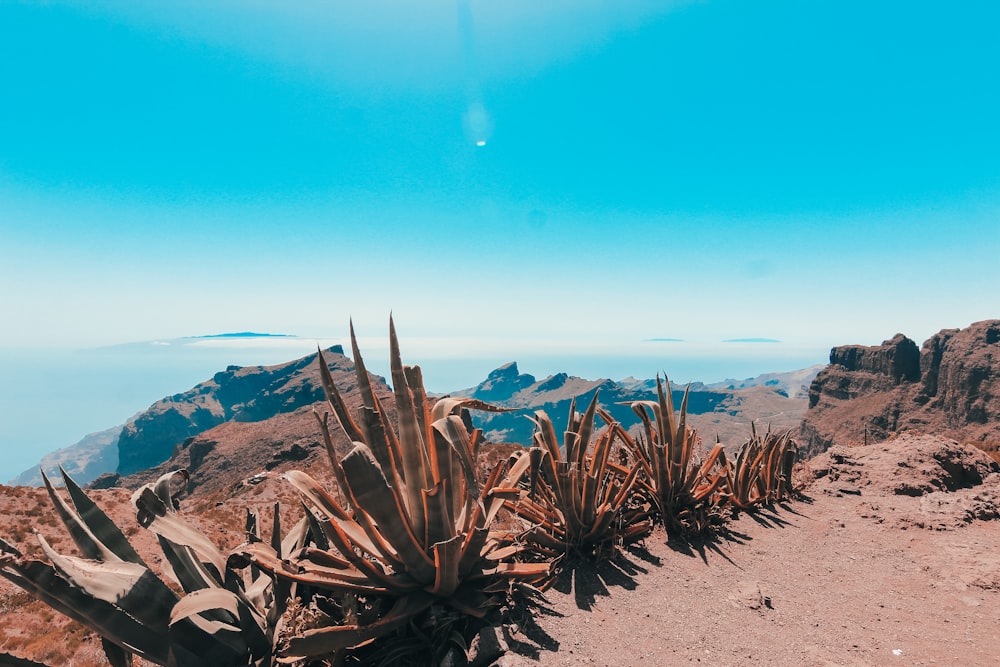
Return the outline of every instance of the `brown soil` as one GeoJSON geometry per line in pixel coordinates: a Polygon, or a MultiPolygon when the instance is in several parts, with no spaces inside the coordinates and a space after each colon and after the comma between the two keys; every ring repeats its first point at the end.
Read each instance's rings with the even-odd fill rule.
{"type": "Polygon", "coordinates": [[[514,649],[500,664],[510,667],[530,665],[662,665],[700,663],[711,665],[994,665],[1000,648],[1000,584],[996,556],[1000,540],[997,525],[977,521],[959,531],[939,532],[916,530],[891,532],[864,517],[865,505],[858,496],[818,496],[733,522],[731,535],[705,545],[688,548],[668,545],[662,532],[647,540],[646,551],[634,551],[617,563],[576,570],[570,591],[568,575],[561,588],[546,595],[552,604],[507,635],[508,644],[514,649]]]}
{"type": "Polygon", "coordinates": [[[928,462],[935,453],[960,451],[978,464],[989,467],[976,450],[936,438],[903,438],[889,443],[841,450],[841,465],[817,458],[814,468],[828,467],[798,501],[735,519],[725,534],[702,544],[673,544],[661,531],[617,561],[597,566],[580,565],[567,575],[532,614],[514,612],[505,638],[511,650],[499,663],[507,667],[534,665],[667,665],[697,663],[717,665],[995,665],[1000,651],[1000,524],[980,518],[995,518],[1000,498],[1000,474],[992,472],[979,484],[955,491],[929,490],[921,495],[901,495],[895,490],[904,479],[907,487],[933,486],[949,476],[928,462]],[[904,460],[923,459],[926,465],[891,468],[892,457],[904,460]],[[845,468],[867,473],[850,482],[842,473],[845,468]],[[871,457],[880,458],[886,465],[873,464],[871,457]]]}
{"type": "MultiPolygon", "coordinates": [[[[903,437],[866,447],[839,447],[809,463],[815,478],[800,500],[733,519],[724,533],[702,544],[671,543],[661,531],[614,562],[571,567],[541,604],[508,610],[503,635],[509,650],[497,663],[502,666],[559,665],[664,665],[698,663],[710,665],[993,665],[1000,650],[1000,522],[1000,471],[977,449],[939,438],[903,437]]],[[[0,650],[56,664],[99,665],[99,642],[0,580],[0,650]]],[[[267,507],[275,498],[285,500],[286,486],[272,473],[227,500],[213,493],[192,501],[185,507],[203,512],[202,529],[228,548],[241,538],[242,506],[267,507]]],[[[0,486],[0,536],[11,536],[19,525],[19,546],[31,542],[22,526],[35,524],[48,536],[62,533],[49,517],[44,491],[0,486]]],[[[94,493],[120,525],[134,525],[127,492],[116,489],[94,493]]],[[[158,553],[147,532],[137,528],[134,535],[142,554],[158,553]]],[[[68,550],[68,537],[57,545],[68,550]]]]}

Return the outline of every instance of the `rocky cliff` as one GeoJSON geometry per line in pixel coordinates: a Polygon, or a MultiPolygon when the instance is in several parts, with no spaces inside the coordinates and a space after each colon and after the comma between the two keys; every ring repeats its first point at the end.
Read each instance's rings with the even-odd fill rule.
{"type": "MultiPolygon", "coordinates": [[[[162,399],[126,424],[118,440],[118,474],[127,475],[156,466],[165,461],[190,438],[226,422],[259,422],[279,414],[290,413],[324,399],[316,354],[280,365],[239,367],[232,366],[185,392],[162,399]]],[[[354,387],[353,362],[345,356],[339,345],[324,353],[339,387],[354,387]]]]}
{"type": "MultiPolygon", "coordinates": [[[[150,481],[169,469],[186,468],[192,473],[191,487],[211,492],[245,480],[276,474],[290,467],[309,469],[317,462],[324,469],[326,454],[312,408],[326,409],[315,354],[280,366],[231,368],[188,391],[159,401],[127,425],[118,443],[123,463],[117,473],[94,481],[96,487],[120,485],[131,487],[150,481]]],[[[558,427],[565,422],[571,400],[576,399],[580,411],[598,391],[602,405],[627,427],[638,422],[627,403],[655,398],[655,381],[614,382],[606,379],[590,380],[559,373],[537,381],[533,375],[520,373],[516,363],[509,363],[495,370],[478,386],[457,393],[513,409],[506,413],[471,412],[473,423],[484,430],[489,441],[529,445],[533,423],[527,418],[537,410],[546,410],[558,427]]],[[[752,419],[761,428],[785,429],[797,427],[807,405],[804,398],[789,398],[791,384],[802,385],[803,371],[745,380],[745,389],[706,389],[703,384],[692,388],[689,398],[689,421],[709,443],[718,435],[728,444],[736,447],[748,436],[752,419]]],[[[336,348],[325,355],[335,380],[350,405],[359,403],[352,362],[336,348]]],[[[395,418],[394,400],[383,378],[372,377],[372,383],[391,419],[395,418]]],[[[674,402],[679,406],[684,388],[674,386],[674,402]]],[[[334,427],[338,449],[349,447],[334,427]]]]}
{"type": "MultiPolygon", "coordinates": [[[[570,404],[575,398],[578,410],[582,411],[597,392],[602,406],[627,429],[639,423],[629,404],[636,400],[655,400],[655,380],[625,380],[619,383],[608,379],[591,380],[560,373],[538,380],[533,375],[520,373],[517,364],[512,362],[495,369],[480,385],[453,393],[480,399],[511,410],[503,413],[472,412],[472,421],[491,441],[530,444],[533,425],[530,418],[538,410],[543,410],[551,417],[558,433],[566,422],[570,404]]],[[[705,442],[712,442],[718,435],[726,445],[737,447],[750,433],[750,422],[755,421],[765,430],[770,425],[776,430],[797,427],[806,406],[801,387],[794,390],[796,396],[789,397],[789,384],[806,377],[806,387],[814,375],[809,371],[771,375],[759,382],[753,379],[742,381],[746,385],[737,389],[731,384],[709,388],[702,384],[692,385],[688,400],[689,422],[698,430],[705,442]]],[[[679,408],[685,387],[674,385],[672,390],[675,406],[679,408]]]]}
{"type": "Polygon", "coordinates": [[[31,486],[43,486],[40,470],[43,470],[55,484],[62,484],[59,470],[60,466],[80,484],[87,484],[101,475],[115,470],[118,462],[117,441],[124,426],[120,425],[99,432],[89,434],[73,445],[55,451],[45,455],[38,464],[26,470],[8,483],[12,485],[31,486]]]}
{"type": "Polygon", "coordinates": [[[882,440],[897,432],[910,431],[935,433],[966,442],[974,442],[987,451],[996,451],[1000,446],[1000,319],[975,323],[964,329],[946,329],[929,338],[919,350],[913,341],[900,334],[878,346],[869,347],[854,345],[832,348],[830,364],[820,372],[810,387],[809,406],[801,427],[802,441],[808,455],[824,451],[834,444],[882,440]]]}

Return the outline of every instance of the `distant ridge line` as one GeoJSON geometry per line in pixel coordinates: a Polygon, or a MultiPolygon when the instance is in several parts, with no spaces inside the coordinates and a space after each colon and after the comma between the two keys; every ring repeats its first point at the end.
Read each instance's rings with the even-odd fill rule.
{"type": "Polygon", "coordinates": [[[278,334],[251,332],[238,332],[215,334],[188,336],[182,337],[182,339],[207,339],[230,338],[262,338],[266,337],[283,338],[296,338],[299,336],[292,334],[278,334]]]}

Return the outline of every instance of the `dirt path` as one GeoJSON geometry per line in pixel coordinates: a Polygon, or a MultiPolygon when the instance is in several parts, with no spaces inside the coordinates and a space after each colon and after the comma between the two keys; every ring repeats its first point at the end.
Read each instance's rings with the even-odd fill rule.
{"type": "Polygon", "coordinates": [[[660,532],[616,564],[577,568],[571,584],[567,576],[547,597],[551,604],[508,634],[511,650],[501,665],[665,665],[697,663],[719,665],[996,665],[1000,648],[1000,523],[980,521],[949,531],[888,527],[871,516],[870,499],[859,495],[835,496],[820,492],[805,500],[734,521],[731,534],[699,549],[671,548],[660,532]]]}
{"type": "MultiPolygon", "coordinates": [[[[580,665],[807,665],[997,665],[1000,647],[1000,467],[980,451],[942,438],[904,438],[867,447],[836,447],[808,464],[818,479],[806,490],[807,498],[732,521],[728,533],[702,546],[670,545],[661,531],[614,563],[571,568],[532,615],[513,611],[504,630],[509,651],[496,663],[500,667],[580,665]]],[[[99,643],[38,602],[0,580],[0,648],[52,664],[105,665],[99,643]]],[[[0,533],[25,545],[34,543],[29,530],[38,527],[59,547],[67,547],[70,539],[58,527],[44,490],[0,487],[0,533]]],[[[135,520],[127,490],[100,491],[102,505],[121,526],[135,520]]],[[[199,519],[211,536],[240,538],[239,527],[224,533],[212,512],[199,519]]],[[[156,554],[152,534],[136,528],[128,531],[142,553],[156,554]]],[[[221,516],[241,516],[230,503],[221,516]]],[[[253,502],[269,501],[271,496],[253,496],[253,502]]]]}

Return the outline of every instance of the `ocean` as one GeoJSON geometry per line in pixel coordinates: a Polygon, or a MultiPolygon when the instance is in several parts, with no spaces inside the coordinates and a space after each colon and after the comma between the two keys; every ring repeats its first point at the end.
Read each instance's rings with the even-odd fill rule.
{"type": "MultiPolygon", "coordinates": [[[[196,338],[88,349],[0,349],[0,484],[38,463],[44,454],[74,444],[87,435],[121,424],[163,397],[182,392],[231,365],[271,365],[295,359],[315,351],[317,342],[300,340],[234,344],[196,338]]],[[[789,371],[827,362],[829,348],[813,349],[764,344],[729,345],[713,351],[671,344],[600,348],[587,354],[581,346],[566,350],[550,346],[527,345],[510,352],[477,351],[454,356],[446,353],[460,348],[441,342],[402,342],[404,362],[421,365],[428,391],[444,393],[474,386],[500,365],[516,360],[520,372],[533,375],[538,379],[560,372],[591,379],[650,378],[665,371],[673,382],[712,382],[753,377],[766,372],[789,371]]],[[[362,348],[369,371],[388,376],[386,341],[366,345],[362,340],[362,348]]],[[[324,347],[339,341],[322,341],[324,347]]]]}

